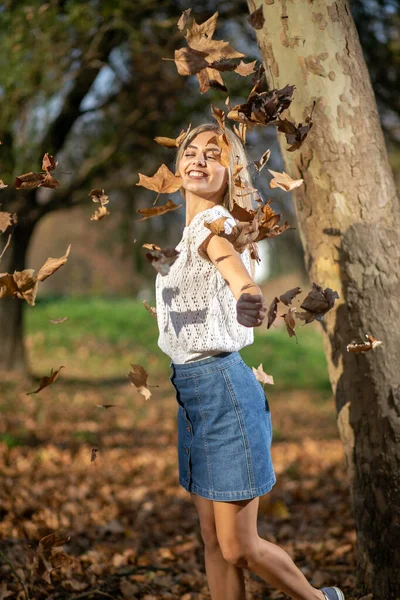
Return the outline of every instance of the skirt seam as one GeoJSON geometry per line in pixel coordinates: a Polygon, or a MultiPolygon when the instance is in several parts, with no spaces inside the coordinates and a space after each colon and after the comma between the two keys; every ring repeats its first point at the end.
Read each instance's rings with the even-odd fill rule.
{"type": "Polygon", "coordinates": [[[245,450],[247,468],[250,486],[251,490],[255,489],[255,482],[254,475],[252,467],[252,460],[250,448],[248,443],[247,436],[244,431],[243,422],[235,393],[234,392],[233,387],[228,375],[227,376],[226,372],[224,368],[221,372],[223,376],[228,389],[237,417],[239,424],[244,446],[245,450]]]}
{"type": "Polygon", "coordinates": [[[205,418],[198,387],[198,376],[195,380],[196,392],[196,397],[198,401],[200,413],[202,421],[202,435],[204,443],[206,457],[207,465],[207,469],[210,488],[212,493],[213,489],[212,473],[211,470],[210,459],[208,449],[208,445],[206,433],[206,420],[205,418]]]}

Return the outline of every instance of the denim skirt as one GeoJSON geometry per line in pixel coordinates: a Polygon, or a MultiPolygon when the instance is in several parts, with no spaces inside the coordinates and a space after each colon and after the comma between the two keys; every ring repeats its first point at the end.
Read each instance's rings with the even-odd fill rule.
{"type": "Polygon", "coordinates": [[[238,352],[225,352],[215,356],[185,364],[170,363],[172,374],[170,379],[175,389],[177,402],[179,483],[186,490],[212,500],[227,501],[250,499],[267,493],[273,486],[276,480],[271,458],[272,423],[268,401],[263,388],[248,365],[243,360],[238,352]]]}

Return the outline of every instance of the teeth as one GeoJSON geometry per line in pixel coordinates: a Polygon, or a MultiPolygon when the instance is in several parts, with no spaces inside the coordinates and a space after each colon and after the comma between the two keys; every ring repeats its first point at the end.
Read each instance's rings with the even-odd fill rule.
{"type": "Polygon", "coordinates": [[[189,176],[201,178],[202,177],[206,177],[206,174],[202,172],[194,171],[190,171],[189,174],[189,176]]]}

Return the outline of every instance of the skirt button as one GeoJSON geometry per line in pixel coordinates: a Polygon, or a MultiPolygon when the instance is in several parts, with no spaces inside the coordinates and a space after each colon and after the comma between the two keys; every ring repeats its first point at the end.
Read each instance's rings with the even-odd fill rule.
{"type": "Polygon", "coordinates": [[[190,426],[186,426],[188,427],[186,428],[189,433],[191,431],[191,427],[190,426]]]}
{"type": "Polygon", "coordinates": [[[185,453],[188,454],[189,452],[189,450],[186,446],[185,451],[185,453]]]}

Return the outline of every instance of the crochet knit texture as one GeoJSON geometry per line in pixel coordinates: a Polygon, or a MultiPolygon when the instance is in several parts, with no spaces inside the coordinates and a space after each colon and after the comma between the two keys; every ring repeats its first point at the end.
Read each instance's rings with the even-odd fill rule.
{"type": "MultiPolygon", "coordinates": [[[[230,232],[236,221],[225,207],[218,204],[195,215],[189,226],[184,228],[182,239],[176,247],[180,254],[166,275],[156,274],[156,307],[159,332],[158,345],[162,351],[170,357],[173,363],[180,364],[199,360],[223,352],[237,351],[254,342],[253,328],[246,327],[238,323],[236,315],[236,301],[227,283],[213,263],[198,252],[198,248],[211,232],[203,223],[213,221],[221,217],[228,217],[224,224],[226,234],[230,232]]],[[[240,256],[249,273],[251,274],[249,249],[247,248],[240,256]]]]}

